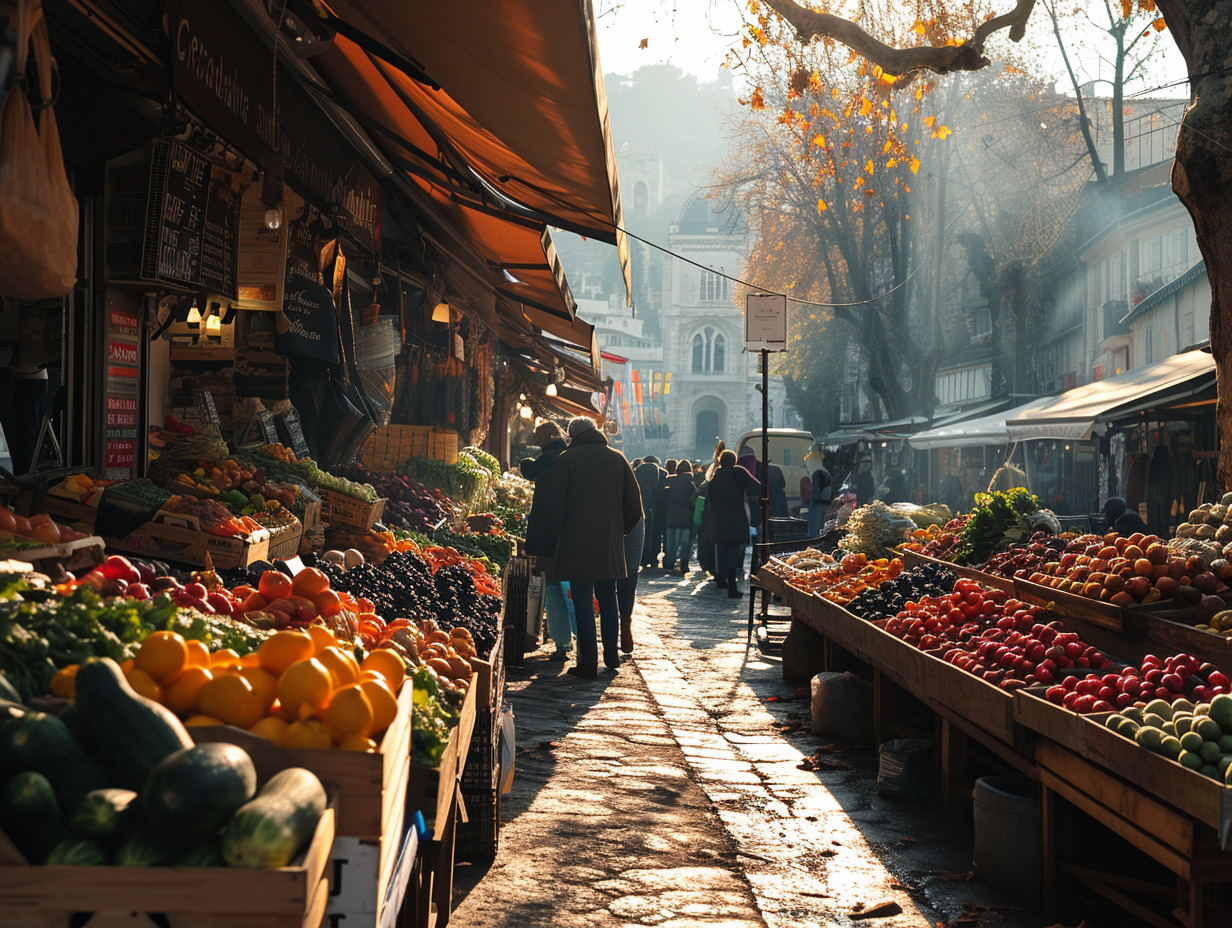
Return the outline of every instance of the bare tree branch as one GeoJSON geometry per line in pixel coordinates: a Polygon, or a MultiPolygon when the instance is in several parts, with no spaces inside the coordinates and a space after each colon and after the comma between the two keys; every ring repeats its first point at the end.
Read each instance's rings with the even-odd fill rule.
{"type": "Polygon", "coordinates": [[[983,53],[984,42],[993,34],[1008,27],[1011,40],[1018,42],[1022,37],[1035,0],[1018,0],[1013,10],[988,20],[978,26],[971,38],[956,46],[896,48],[883,43],[850,20],[827,13],[805,9],[792,0],[766,0],[767,5],[792,26],[801,42],[807,44],[819,37],[833,38],[880,66],[887,74],[901,75],[921,70],[946,73],[963,70],[972,71],[986,67],[990,63],[983,53]]]}
{"type": "Polygon", "coordinates": [[[1082,91],[1066,50],[1054,5],[1046,2],[1045,7],[1050,17],[1059,49],[1074,90],[1078,108],[1080,129],[1098,182],[1102,185],[1107,182],[1107,175],[1090,132],[1082,91]]]}

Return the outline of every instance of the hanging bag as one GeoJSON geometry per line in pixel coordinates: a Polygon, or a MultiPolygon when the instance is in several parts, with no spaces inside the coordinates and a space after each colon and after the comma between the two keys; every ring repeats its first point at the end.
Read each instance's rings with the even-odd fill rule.
{"type": "Polygon", "coordinates": [[[76,281],[77,261],[78,206],[66,176],[57,124],[52,107],[52,61],[47,27],[39,0],[17,0],[15,18],[17,37],[15,80],[0,106],[0,232],[0,295],[25,300],[63,298],[76,281]],[[32,45],[35,57],[41,111],[37,129],[24,82],[28,51],[32,45]]]}

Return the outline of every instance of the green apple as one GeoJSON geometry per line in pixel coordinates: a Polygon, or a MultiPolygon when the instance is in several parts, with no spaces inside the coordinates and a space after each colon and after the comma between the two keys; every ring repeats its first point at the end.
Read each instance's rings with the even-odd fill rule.
{"type": "Polygon", "coordinates": [[[1162,739],[1159,752],[1169,759],[1176,760],[1183,750],[1181,743],[1177,738],[1169,736],[1162,739]]]}
{"type": "Polygon", "coordinates": [[[1204,763],[1200,754],[1187,750],[1182,750],[1177,760],[1184,766],[1192,770],[1198,770],[1202,767],[1204,763]]]}

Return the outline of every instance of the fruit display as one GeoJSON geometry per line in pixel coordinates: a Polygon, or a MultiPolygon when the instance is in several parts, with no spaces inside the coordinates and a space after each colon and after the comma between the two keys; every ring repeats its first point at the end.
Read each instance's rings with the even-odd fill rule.
{"type": "Polygon", "coordinates": [[[1212,665],[1200,663],[1193,655],[1177,654],[1161,659],[1153,655],[1144,656],[1140,668],[1126,665],[1102,675],[1090,674],[1081,679],[1072,675],[1046,691],[1045,698],[1081,714],[1111,711],[1115,709],[1144,708],[1150,702],[1177,703],[1189,697],[1204,701],[1228,691],[1228,678],[1212,665]]]}
{"type": "Polygon", "coordinates": [[[369,484],[354,481],[323,470],[310,458],[298,459],[291,450],[279,444],[264,446],[258,450],[235,455],[240,459],[248,461],[258,467],[268,478],[291,483],[299,482],[307,486],[327,489],[363,501],[372,502],[379,498],[375,489],[369,484]]]}
{"type": "Polygon", "coordinates": [[[899,545],[905,541],[910,533],[917,528],[916,523],[906,514],[895,510],[879,500],[873,501],[854,510],[846,523],[847,534],[839,540],[839,547],[844,551],[876,558],[887,556],[899,545]]]}
{"type": "Polygon", "coordinates": [[[48,493],[66,498],[74,499],[81,504],[88,504],[94,496],[113,481],[98,479],[84,473],[70,475],[48,489],[48,493]]]}
{"type": "Polygon", "coordinates": [[[491,469],[465,450],[460,452],[453,463],[431,458],[417,457],[409,458],[401,467],[402,473],[421,484],[440,490],[450,498],[460,503],[468,513],[486,507],[491,496],[491,489],[495,478],[491,469]]]}
{"type": "Polygon", "coordinates": [[[202,530],[215,535],[227,537],[246,537],[261,530],[262,526],[250,517],[234,515],[226,506],[216,500],[180,495],[174,495],[161,506],[165,511],[194,517],[198,519],[202,530]]]}
{"type": "Polygon", "coordinates": [[[77,673],[77,692],[64,718],[16,707],[0,727],[0,828],[31,864],[68,865],[281,867],[290,862],[310,840],[325,809],[325,789],[313,773],[297,768],[281,771],[260,787],[252,760],[243,748],[223,743],[195,744],[176,715],[130,686],[119,665],[105,657],[86,661],[77,673]]]}
{"type": "Polygon", "coordinates": [[[355,481],[371,485],[387,501],[382,516],[382,521],[387,525],[425,533],[444,520],[451,520],[456,515],[454,504],[440,489],[424,486],[407,476],[383,473],[373,471],[361,464],[353,463],[336,469],[339,475],[355,481]]]}
{"type": "Polygon", "coordinates": [[[919,528],[912,532],[910,538],[903,544],[903,548],[937,559],[956,562],[957,552],[962,542],[964,531],[970,516],[962,514],[942,525],[919,528]]]}
{"type": "Polygon", "coordinates": [[[16,514],[7,508],[0,506],[0,558],[26,551],[33,550],[80,539],[86,536],[66,526],[61,525],[45,514],[35,514],[28,518],[16,514]]]}
{"type": "Polygon", "coordinates": [[[799,589],[841,604],[846,604],[866,590],[898,576],[903,571],[903,562],[898,559],[879,558],[871,560],[863,553],[845,554],[838,564],[796,574],[787,578],[787,583],[799,589]]]}
{"type": "Polygon", "coordinates": [[[1184,767],[1228,785],[1232,785],[1232,712],[1232,695],[1222,692],[1199,704],[1182,699],[1172,701],[1156,700],[1140,706],[1136,705],[1109,715],[1102,721],[1105,727],[1149,750],[1178,762],[1184,767]]]}

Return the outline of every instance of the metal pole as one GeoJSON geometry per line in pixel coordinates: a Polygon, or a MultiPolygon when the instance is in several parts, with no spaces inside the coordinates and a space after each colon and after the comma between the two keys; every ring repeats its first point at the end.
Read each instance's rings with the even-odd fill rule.
{"type": "Polygon", "coordinates": [[[761,453],[762,468],[761,501],[761,517],[760,540],[764,545],[769,542],[769,515],[770,511],[769,496],[768,423],[768,349],[763,348],[760,352],[761,356],[762,378],[761,388],[762,398],[762,430],[761,453]]]}

